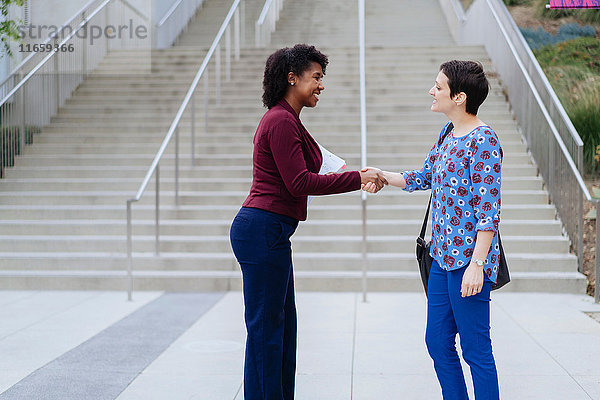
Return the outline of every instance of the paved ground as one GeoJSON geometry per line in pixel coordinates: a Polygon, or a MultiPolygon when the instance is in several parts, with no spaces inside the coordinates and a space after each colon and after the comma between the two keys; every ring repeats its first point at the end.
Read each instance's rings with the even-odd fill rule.
{"type": "MultiPolygon", "coordinates": [[[[7,292],[0,293],[0,399],[71,400],[115,399],[124,400],[241,400],[244,331],[242,298],[239,292],[199,294],[135,293],[134,302],[127,302],[125,294],[117,292],[7,292]]],[[[366,304],[357,293],[301,293],[297,294],[299,325],[297,399],[419,400],[440,399],[441,395],[424,345],[425,297],[419,293],[371,293],[366,304]]],[[[498,293],[493,294],[492,309],[494,346],[504,399],[583,400],[600,400],[600,324],[585,313],[600,311],[588,296],[529,293],[498,293]]]]}

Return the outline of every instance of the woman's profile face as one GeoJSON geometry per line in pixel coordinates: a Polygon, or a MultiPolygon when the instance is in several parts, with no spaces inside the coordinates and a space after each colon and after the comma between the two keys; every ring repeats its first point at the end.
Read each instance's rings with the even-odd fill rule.
{"type": "Polygon", "coordinates": [[[296,75],[294,85],[289,88],[292,92],[291,93],[300,105],[308,107],[316,107],[320,93],[325,89],[323,83],[323,71],[321,65],[315,62],[311,62],[310,66],[299,76],[296,75]]]}
{"type": "Polygon", "coordinates": [[[437,76],[433,87],[429,90],[429,94],[433,97],[433,101],[431,107],[431,111],[445,113],[450,112],[455,105],[454,101],[450,97],[450,89],[448,83],[448,78],[441,70],[437,76]]]}

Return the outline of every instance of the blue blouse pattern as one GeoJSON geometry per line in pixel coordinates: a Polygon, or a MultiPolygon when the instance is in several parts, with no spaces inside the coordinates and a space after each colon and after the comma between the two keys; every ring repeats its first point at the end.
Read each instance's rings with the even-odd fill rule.
{"type": "MultiPolygon", "coordinates": [[[[465,136],[456,139],[451,132],[444,137],[447,123],[427,157],[422,169],[403,172],[407,192],[432,189],[432,243],[430,253],[442,268],[449,271],[468,266],[474,250],[477,231],[498,231],[501,203],[501,168],[503,152],[496,134],[489,126],[480,126],[465,136]]],[[[498,236],[494,235],[484,268],[487,278],[495,283],[497,277],[499,253],[498,236]]]]}

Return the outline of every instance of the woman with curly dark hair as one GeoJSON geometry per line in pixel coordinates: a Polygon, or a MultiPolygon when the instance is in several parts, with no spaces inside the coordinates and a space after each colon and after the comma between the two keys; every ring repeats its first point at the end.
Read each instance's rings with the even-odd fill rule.
{"type": "Polygon", "coordinates": [[[302,124],[298,116],[304,107],[315,107],[324,88],[322,79],[329,59],[313,46],[299,44],[291,48],[283,48],[272,54],[266,62],[263,84],[263,103],[269,109],[261,119],[254,137],[253,166],[253,182],[248,196],[232,224],[230,233],[231,245],[242,270],[247,336],[244,372],[244,394],[246,400],[292,400],[294,395],[296,360],[296,314],[290,237],[295,231],[299,221],[307,220],[307,195],[326,195],[359,190],[362,184],[372,182],[378,190],[387,183],[379,170],[372,168],[335,174],[318,175],[322,162],[322,154],[319,146],[302,124]]]}

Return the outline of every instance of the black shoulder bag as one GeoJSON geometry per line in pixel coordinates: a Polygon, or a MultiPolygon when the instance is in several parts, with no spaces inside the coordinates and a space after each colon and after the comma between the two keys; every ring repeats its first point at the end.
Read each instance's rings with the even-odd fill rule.
{"type": "MultiPolygon", "coordinates": [[[[416,256],[422,281],[426,296],[427,294],[429,275],[433,260],[430,254],[431,241],[427,242],[425,240],[426,231],[431,204],[432,196],[430,196],[426,213],[420,233],[416,240],[417,244],[416,249],[416,256]]],[[[497,282],[492,287],[492,291],[502,287],[510,281],[510,276],[503,248],[499,232],[498,231],[499,256],[499,266],[497,276],[497,282]]],[[[450,123],[446,130],[443,138],[451,131],[453,127],[452,123],[450,123]]]]}

